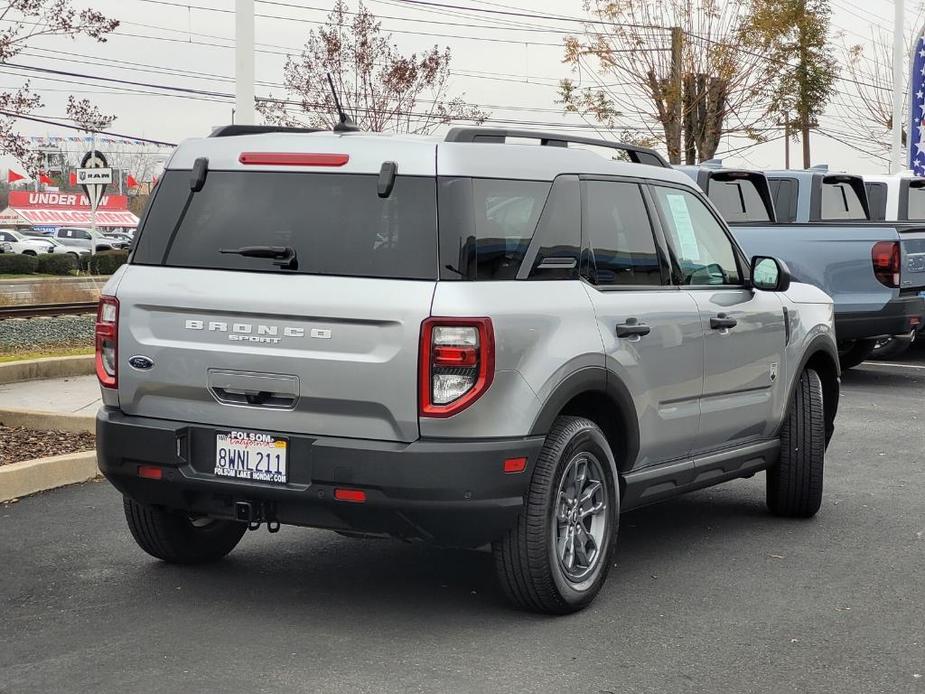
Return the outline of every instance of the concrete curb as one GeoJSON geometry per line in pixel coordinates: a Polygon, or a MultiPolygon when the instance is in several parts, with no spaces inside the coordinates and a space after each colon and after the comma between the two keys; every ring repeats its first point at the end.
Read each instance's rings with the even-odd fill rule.
{"type": "Polygon", "coordinates": [[[23,427],[29,429],[48,431],[59,431],[77,433],[84,432],[95,433],[96,423],[95,415],[79,415],[57,412],[22,410],[12,410],[0,409],[0,426],[12,427],[23,427]]]}
{"type": "Polygon", "coordinates": [[[95,451],[54,456],[0,466],[0,502],[22,497],[48,490],[93,479],[100,475],[97,465],[95,451]]]}
{"type": "Polygon", "coordinates": [[[22,381],[84,375],[90,375],[95,373],[95,355],[79,355],[75,356],[56,357],[0,363],[0,384],[4,384],[22,381]]]}

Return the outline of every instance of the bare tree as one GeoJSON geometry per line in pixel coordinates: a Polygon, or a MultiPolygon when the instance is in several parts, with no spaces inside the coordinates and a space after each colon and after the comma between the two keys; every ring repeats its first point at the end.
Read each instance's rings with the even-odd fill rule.
{"type": "MultiPolygon", "coordinates": [[[[107,35],[118,27],[119,22],[105,17],[100,12],[87,8],[79,10],[73,6],[71,0],[8,0],[0,4],[0,64],[6,63],[21,52],[31,40],[44,36],[67,36],[72,38],[83,35],[105,43],[107,35]]],[[[15,91],[0,91],[0,152],[15,157],[33,175],[39,170],[42,160],[41,154],[33,150],[28,139],[19,134],[16,117],[30,114],[42,105],[40,97],[33,92],[28,81],[15,91]]]]}
{"type": "Polygon", "coordinates": [[[68,118],[74,122],[80,128],[90,133],[98,133],[111,126],[116,119],[116,115],[110,115],[104,114],[100,111],[99,107],[93,104],[87,99],[76,100],[73,96],[69,96],[66,111],[68,118]]]}
{"type": "MultiPolygon", "coordinates": [[[[893,65],[893,31],[872,24],[871,29],[871,40],[868,45],[843,43],[845,76],[849,79],[842,81],[835,102],[844,121],[852,123],[852,140],[857,144],[864,144],[874,156],[888,157],[891,149],[893,65]]],[[[916,8],[913,21],[906,21],[904,76],[902,145],[907,145],[908,83],[910,68],[908,61],[919,30],[925,21],[925,4],[921,4],[916,8]]]]}
{"type": "Polygon", "coordinates": [[[419,54],[402,55],[389,34],[382,34],[380,23],[360,0],[356,13],[350,11],[346,0],[337,0],[324,26],[310,32],[301,55],[297,58],[289,57],[284,70],[284,82],[288,99],[258,99],[258,109],[268,122],[286,125],[306,124],[313,127],[330,128],[337,122],[336,108],[325,76],[330,72],[345,111],[362,130],[429,133],[439,125],[459,120],[482,122],[488,114],[465,102],[462,95],[451,97],[447,95],[451,56],[449,48],[441,50],[436,45],[419,54]]]}
{"type": "Polygon", "coordinates": [[[649,140],[665,143],[671,163],[702,161],[714,157],[722,135],[732,132],[759,142],[765,133],[757,127],[765,114],[766,95],[764,86],[772,68],[759,52],[748,50],[745,32],[751,13],[751,0],[584,0],[589,17],[583,35],[566,37],[564,60],[578,76],[591,78],[592,84],[581,89],[572,78],[560,83],[560,96],[566,110],[591,117],[609,127],[636,125],[648,129],[649,140]]]}

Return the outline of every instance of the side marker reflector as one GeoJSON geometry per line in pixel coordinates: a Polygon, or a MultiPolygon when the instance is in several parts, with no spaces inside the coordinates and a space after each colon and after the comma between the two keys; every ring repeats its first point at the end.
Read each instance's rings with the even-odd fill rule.
{"type": "Polygon", "coordinates": [[[366,500],[366,494],[363,490],[337,488],[334,492],[334,496],[336,500],[357,503],[364,503],[366,500]]]}
{"type": "Polygon", "coordinates": [[[527,457],[520,457],[518,458],[512,458],[504,461],[503,468],[504,473],[509,474],[514,474],[523,472],[526,468],[527,461],[527,457]]]}
{"type": "Polygon", "coordinates": [[[159,467],[150,465],[140,465],[138,468],[138,476],[143,478],[155,480],[161,480],[163,477],[163,469],[159,467]]]}

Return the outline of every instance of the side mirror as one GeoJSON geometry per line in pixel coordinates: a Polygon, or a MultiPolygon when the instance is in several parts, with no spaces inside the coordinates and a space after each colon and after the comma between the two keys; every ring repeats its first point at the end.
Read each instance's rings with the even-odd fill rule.
{"type": "Polygon", "coordinates": [[[752,287],[759,290],[784,292],[789,289],[791,282],[791,276],[789,270],[784,262],[776,258],[763,256],[754,256],[751,262],[751,281],[752,287]]]}

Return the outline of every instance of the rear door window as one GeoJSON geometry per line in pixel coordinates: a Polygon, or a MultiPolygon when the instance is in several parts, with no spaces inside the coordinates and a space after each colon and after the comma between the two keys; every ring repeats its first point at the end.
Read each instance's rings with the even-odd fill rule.
{"type": "Polygon", "coordinates": [[[583,204],[582,225],[592,251],[590,279],[595,285],[661,285],[669,279],[664,275],[656,246],[651,223],[640,186],[634,183],[590,180],[583,182],[583,204]]]}
{"type": "Polygon", "coordinates": [[[769,178],[768,182],[776,214],[777,221],[780,223],[792,223],[796,221],[797,214],[798,192],[798,181],[793,178],[769,178]]]}
{"type": "Polygon", "coordinates": [[[869,182],[865,184],[871,216],[871,220],[882,221],[886,219],[887,192],[887,184],[882,182],[869,182]]]}
{"type": "Polygon", "coordinates": [[[191,194],[189,185],[190,171],[172,170],[162,178],[150,210],[140,231],[133,262],[180,267],[265,272],[293,272],[274,265],[272,260],[220,252],[250,246],[288,247],[296,252],[298,273],[385,278],[436,279],[436,217],[435,180],[430,177],[398,176],[388,199],[377,196],[377,175],[353,174],[209,171],[203,189],[191,194]]]}
{"type": "Polygon", "coordinates": [[[765,222],[770,220],[767,208],[754,182],[748,178],[739,178],[727,180],[715,177],[710,180],[708,190],[708,196],[727,222],[765,222]]]}

